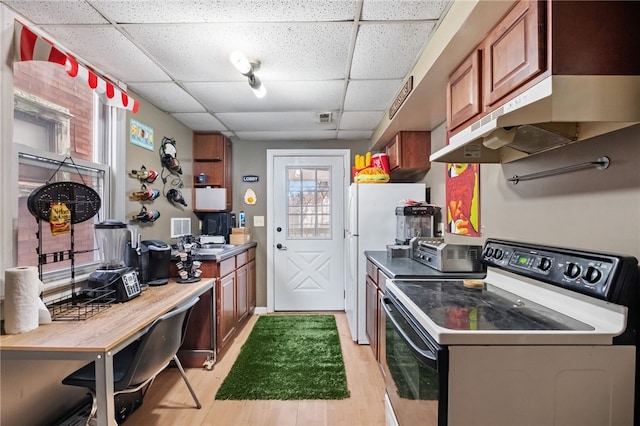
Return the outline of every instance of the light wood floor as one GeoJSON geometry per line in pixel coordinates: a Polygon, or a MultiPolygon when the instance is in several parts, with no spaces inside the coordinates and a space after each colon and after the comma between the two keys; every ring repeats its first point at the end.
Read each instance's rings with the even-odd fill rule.
{"type": "Polygon", "coordinates": [[[169,368],[158,376],[146,396],[143,405],[127,419],[125,425],[188,426],[207,425],[226,426],[239,425],[250,426],[257,425],[270,426],[325,426],[356,425],[369,426],[384,425],[384,383],[376,361],[369,345],[357,345],[351,340],[345,313],[335,313],[338,326],[351,398],[341,400],[263,401],[220,401],[214,399],[218,389],[231,367],[257,319],[255,315],[248,322],[227,352],[210,371],[192,368],[185,371],[202,405],[201,410],[196,408],[185,384],[176,368],[169,368]]]}

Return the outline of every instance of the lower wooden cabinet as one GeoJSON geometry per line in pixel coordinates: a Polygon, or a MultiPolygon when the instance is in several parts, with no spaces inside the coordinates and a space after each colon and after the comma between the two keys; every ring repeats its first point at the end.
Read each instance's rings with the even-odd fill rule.
{"type": "Polygon", "coordinates": [[[388,277],[369,260],[367,260],[366,272],[367,270],[365,296],[366,302],[365,306],[366,316],[365,324],[366,332],[372,350],[377,361],[380,363],[385,350],[385,318],[384,311],[382,306],[384,293],[386,286],[386,280],[388,277]]]}
{"type": "MultiPolygon", "coordinates": [[[[184,367],[201,367],[216,356],[220,357],[253,312],[256,305],[256,274],[255,245],[235,255],[221,261],[203,261],[200,268],[203,272],[203,277],[216,278],[215,291],[215,301],[212,291],[205,294],[194,308],[185,337],[184,343],[181,349],[180,359],[184,367]]],[[[170,273],[172,277],[177,276],[177,269],[173,265],[170,273]]]]}
{"type": "Polygon", "coordinates": [[[218,298],[217,319],[217,350],[219,353],[221,347],[224,347],[235,334],[237,324],[236,309],[236,280],[235,271],[221,278],[217,282],[218,298]]]}
{"type": "Polygon", "coordinates": [[[244,265],[239,267],[236,272],[237,286],[237,314],[239,322],[244,320],[247,316],[249,312],[248,295],[248,265],[244,265]]]}
{"type": "Polygon", "coordinates": [[[367,275],[366,282],[365,298],[366,300],[366,317],[365,328],[370,347],[378,359],[378,335],[377,330],[378,326],[377,324],[378,320],[377,315],[378,307],[378,288],[375,282],[367,275]]]}

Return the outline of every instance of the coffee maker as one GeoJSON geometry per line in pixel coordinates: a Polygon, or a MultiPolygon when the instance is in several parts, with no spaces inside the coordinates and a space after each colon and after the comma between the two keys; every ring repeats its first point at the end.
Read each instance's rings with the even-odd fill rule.
{"type": "Polygon", "coordinates": [[[129,237],[131,237],[131,244],[135,245],[135,230],[121,222],[113,220],[107,220],[95,225],[95,233],[100,251],[101,262],[96,271],[89,276],[87,285],[90,293],[99,293],[99,290],[109,290],[114,291],[116,301],[121,302],[127,301],[138,296],[141,292],[137,274],[134,268],[127,266],[125,262],[129,237]]]}
{"type": "Polygon", "coordinates": [[[136,248],[129,247],[127,254],[127,265],[136,269],[141,283],[151,286],[160,286],[168,283],[171,260],[171,247],[167,244],[158,240],[141,240],[136,248]]]}

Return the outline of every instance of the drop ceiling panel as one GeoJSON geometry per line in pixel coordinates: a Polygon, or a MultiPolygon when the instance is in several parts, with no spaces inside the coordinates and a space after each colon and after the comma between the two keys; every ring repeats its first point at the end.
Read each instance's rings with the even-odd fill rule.
{"type": "Polygon", "coordinates": [[[352,110],[383,110],[388,108],[394,98],[402,80],[363,80],[361,81],[349,81],[343,108],[347,111],[352,110]]]}
{"type": "Polygon", "coordinates": [[[189,7],[185,7],[185,2],[176,0],[166,1],[134,1],[96,0],[92,3],[118,23],[199,22],[262,22],[305,21],[315,22],[326,21],[340,21],[353,20],[356,5],[354,0],[334,0],[326,2],[303,0],[261,0],[259,4],[254,0],[204,0],[190,1],[189,7]]]}
{"type": "Polygon", "coordinates": [[[340,126],[340,130],[363,130],[372,129],[372,123],[378,123],[382,117],[384,111],[345,111],[342,115],[340,126]]]}
{"type": "Polygon", "coordinates": [[[127,25],[123,28],[136,39],[175,79],[183,81],[237,81],[244,78],[230,63],[229,56],[235,50],[240,50],[250,59],[255,59],[261,62],[258,74],[263,81],[276,80],[295,80],[336,79],[345,77],[351,29],[348,23],[304,24],[187,24],[165,25],[127,25]],[[173,49],[167,49],[166,45],[171,45],[173,49]]]}
{"type": "Polygon", "coordinates": [[[374,131],[367,131],[347,130],[340,130],[337,135],[338,139],[361,140],[368,140],[372,135],[374,131]]]}
{"type": "Polygon", "coordinates": [[[264,84],[268,94],[262,99],[257,99],[246,81],[235,83],[185,83],[186,89],[209,109],[214,112],[286,111],[340,109],[342,93],[344,83],[340,81],[319,81],[299,82],[265,81],[264,84]]]}
{"type": "Polygon", "coordinates": [[[218,120],[209,113],[172,113],[171,115],[191,129],[195,131],[227,131],[228,129],[218,120]]]}
{"type": "Polygon", "coordinates": [[[169,82],[161,82],[159,83],[135,83],[128,87],[139,94],[159,108],[166,112],[205,112],[205,108],[189,94],[175,83],[169,82]]]}
{"type": "Polygon", "coordinates": [[[362,21],[371,20],[437,20],[448,5],[448,1],[444,0],[424,0],[420,1],[412,0],[363,0],[362,17],[362,21]]]}
{"type": "Polygon", "coordinates": [[[220,121],[229,127],[241,131],[276,131],[280,130],[291,131],[299,131],[307,129],[312,131],[337,129],[335,120],[329,123],[318,123],[316,119],[316,113],[312,112],[288,112],[284,113],[276,112],[255,112],[253,113],[226,113],[216,114],[220,121]]]}
{"type": "Polygon", "coordinates": [[[422,49],[425,40],[429,37],[436,24],[431,22],[411,23],[375,24],[362,25],[359,29],[355,47],[351,72],[351,78],[358,79],[401,79],[405,77],[415,62],[422,49]]]}
{"type": "Polygon", "coordinates": [[[83,0],[69,0],[65,1],[55,0],[45,1],[21,0],[19,1],[7,0],[2,2],[13,8],[36,24],[106,24],[109,22],[101,16],[98,12],[83,0]]]}
{"type": "Polygon", "coordinates": [[[115,28],[107,26],[55,26],[43,26],[43,28],[59,43],[83,60],[88,62],[87,64],[116,79],[127,82],[142,81],[169,81],[168,76],[115,28]]]}
{"type": "Polygon", "coordinates": [[[312,140],[316,141],[323,140],[332,140],[336,138],[336,131],[328,130],[323,130],[319,131],[282,131],[266,132],[262,131],[258,132],[237,132],[236,135],[241,140],[273,141],[297,141],[302,142],[312,140]]]}

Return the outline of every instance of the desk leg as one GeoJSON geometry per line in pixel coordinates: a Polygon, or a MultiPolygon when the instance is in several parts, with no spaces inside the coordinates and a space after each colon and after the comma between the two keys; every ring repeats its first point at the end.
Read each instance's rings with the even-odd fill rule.
{"type": "Polygon", "coordinates": [[[98,426],[104,426],[115,425],[114,389],[113,388],[113,357],[111,352],[97,353],[95,362],[96,370],[96,386],[97,408],[97,420],[98,426]]]}

